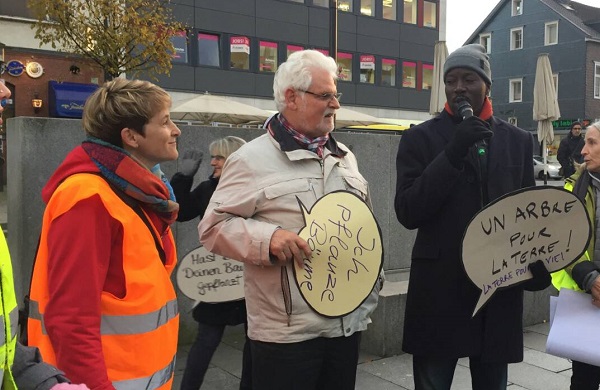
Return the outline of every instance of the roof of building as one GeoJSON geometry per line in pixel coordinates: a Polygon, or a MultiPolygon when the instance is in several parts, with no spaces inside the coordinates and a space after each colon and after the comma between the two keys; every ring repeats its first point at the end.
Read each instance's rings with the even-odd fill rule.
{"type": "MultiPolygon", "coordinates": [[[[569,0],[538,0],[554,11],[563,18],[571,23],[585,34],[586,38],[600,40],[600,8],[590,6],[569,0]]],[[[490,21],[494,19],[496,15],[510,0],[501,0],[471,35],[464,44],[472,42],[490,21]]]]}

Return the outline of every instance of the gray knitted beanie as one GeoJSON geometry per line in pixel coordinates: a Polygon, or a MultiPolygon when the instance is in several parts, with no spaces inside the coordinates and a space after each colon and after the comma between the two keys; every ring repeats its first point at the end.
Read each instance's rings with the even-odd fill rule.
{"type": "Polygon", "coordinates": [[[479,44],[469,44],[457,49],[448,56],[444,64],[444,81],[447,74],[452,68],[466,68],[474,71],[478,73],[488,85],[492,85],[491,74],[491,70],[489,62],[489,58],[484,47],[479,44]]]}

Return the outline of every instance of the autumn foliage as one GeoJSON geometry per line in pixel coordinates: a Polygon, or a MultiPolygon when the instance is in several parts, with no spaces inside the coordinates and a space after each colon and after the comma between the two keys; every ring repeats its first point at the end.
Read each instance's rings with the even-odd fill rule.
{"type": "Polygon", "coordinates": [[[40,44],[50,44],[57,50],[78,54],[91,59],[103,69],[107,78],[114,78],[125,72],[132,77],[141,72],[151,77],[160,74],[169,74],[171,67],[171,61],[174,50],[171,40],[172,36],[185,30],[185,26],[176,21],[167,0],[28,0],[28,5],[38,19],[34,26],[36,38],[40,40],[40,44]]]}

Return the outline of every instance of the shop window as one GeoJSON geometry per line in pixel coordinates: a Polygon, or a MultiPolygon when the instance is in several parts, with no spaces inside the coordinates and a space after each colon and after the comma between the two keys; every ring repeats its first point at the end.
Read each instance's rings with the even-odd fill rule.
{"type": "Polygon", "coordinates": [[[387,86],[396,86],[396,60],[392,59],[387,59],[383,58],[382,61],[382,85],[387,86]]]}
{"type": "Polygon", "coordinates": [[[415,24],[417,23],[417,0],[404,0],[404,17],[403,19],[404,23],[415,24]]]}
{"type": "Polygon", "coordinates": [[[491,53],[491,33],[483,33],[485,34],[480,34],[479,41],[480,44],[486,49],[486,53],[491,53]]]}
{"type": "Polygon", "coordinates": [[[523,27],[518,27],[520,28],[515,28],[510,30],[511,35],[510,36],[510,50],[518,50],[523,48],[523,27]]]}
{"type": "Polygon", "coordinates": [[[545,23],[545,45],[553,45],[558,44],[558,21],[555,21],[551,22],[545,23]]]}
{"type": "Polygon", "coordinates": [[[509,92],[509,101],[510,103],[517,102],[522,102],[522,79],[510,79],[509,92]]]}
{"type": "Polygon", "coordinates": [[[375,57],[372,55],[360,55],[360,82],[365,83],[374,84],[375,80],[375,57]]]}
{"type": "Polygon", "coordinates": [[[352,6],[353,0],[338,0],[338,10],[346,12],[353,12],[353,8],[352,6]]]}
{"type": "Polygon", "coordinates": [[[338,67],[338,79],[342,81],[352,81],[352,54],[348,53],[338,53],[337,59],[338,67]]]}
{"type": "Polygon", "coordinates": [[[189,49],[188,51],[187,31],[180,31],[176,33],[171,38],[171,42],[173,46],[174,50],[172,57],[172,62],[175,63],[184,63],[184,64],[188,63],[188,55],[189,49]]]}
{"type": "Polygon", "coordinates": [[[433,77],[433,65],[431,64],[423,64],[422,67],[423,71],[422,76],[422,89],[425,90],[430,90],[432,89],[433,77]]]}
{"type": "Polygon", "coordinates": [[[278,64],[277,51],[277,43],[264,41],[260,41],[259,46],[260,51],[260,55],[259,72],[276,72],[278,64]]]}
{"type": "Polygon", "coordinates": [[[232,69],[249,70],[250,68],[250,39],[244,36],[232,36],[230,39],[230,45],[231,61],[230,66],[232,69]]]}
{"type": "Polygon", "coordinates": [[[361,4],[360,11],[361,15],[372,16],[374,16],[375,12],[375,3],[374,5],[375,0],[361,0],[361,4]]]}
{"type": "Polygon", "coordinates": [[[396,1],[398,0],[382,0],[383,12],[383,19],[390,20],[394,20],[394,22],[397,18],[396,1]]]}
{"type": "Polygon", "coordinates": [[[221,66],[220,61],[219,36],[211,34],[199,33],[197,36],[199,52],[198,60],[200,65],[213,66],[217,67],[221,66]]]}
{"type": "Polygon", "coordinates": [[[293,45],[287,45],[286,59],[287,57],[288,59],[290,55],[295,52],[304,50],[305,49],[301,46],[293,45]]]}
{"type": "Polygon", "coordinates": [[[437,28],[437,4],[429,1],[424,1],[423,20],[423,25],[426,27],[437,28]]]}
{"type": "Polygon", "coordinates": [[[324,55],[329,57],[329,55],[330,57],[329,50],[323,49],[319,49],[315,48],[314,50],[318,51],[324,55]]]}
{"type": "Polygon", "coordinates": [[[405,88],[416,88],[416,62],[403,62],[402,67],[402,86],[405,88]]]}

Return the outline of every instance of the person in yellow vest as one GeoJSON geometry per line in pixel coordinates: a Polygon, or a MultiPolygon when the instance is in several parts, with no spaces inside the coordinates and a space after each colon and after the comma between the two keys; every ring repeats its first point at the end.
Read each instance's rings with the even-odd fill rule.
{"type": "Polygon", "coordinates": [[[176,263],[176,249],[170,226],[177,218],[178,207],[169,184],[160,170],[159,163],[178,159],[177,140],[181,132],[170,118],[171,99],[167,92],[150,82],[117,78],[99,87],[88,99],[84,107],[82,123],[88,138],[70,152],[45,185],[42,196],[46,206],[30,292],[30,309],[28,325],[29,342],[40,349],[44,358],[65,372],[72,381],[86,383],[92,390],[137,389],[172,389],[179,322],[176,294],[170,278],[176,263]]]}
{"type": "MultiPolygon", "coordinates": [[[[3,330],[0,334],[0,390],[89,390],[86,385],[71,385],[63,372],[48,364],[44,363],[37,348],[27,347],[17,341],[18,313],[17,301],[14,288],[12,265],[9,251],[3,231],[0,230],[0,321],[3,330]]],[[[11,97],[11,92],[5,84],[0,81],[0,103],[11,97]]],[[[3,122],[1,116],[4,104],[0,104],[0,127],[3,122]]]]}
{"type": "MultiPolygon", "coordinates": [[[[580,165],[576,163],[576,172],[571,176],[565,179],[565,188],[573,193],[584,202],[592,225],[592,235],[586,251],[582,257],[566,268],[551,274],[553,285],[559,290],[563,288],[589,292],[592,303],[600,309],[600,268],[599,264],[600,258],[600,226],[596,223],[598,216],[597,208],[599,204],[600,190],[600,121],[587,126],[584,145],[581,151],[584,162],[580,165]]],[[[600,383],[600,367],[573,360],[572,363],[571,390],[586,390],[591,389],[598,390],[600,383]]]]}

